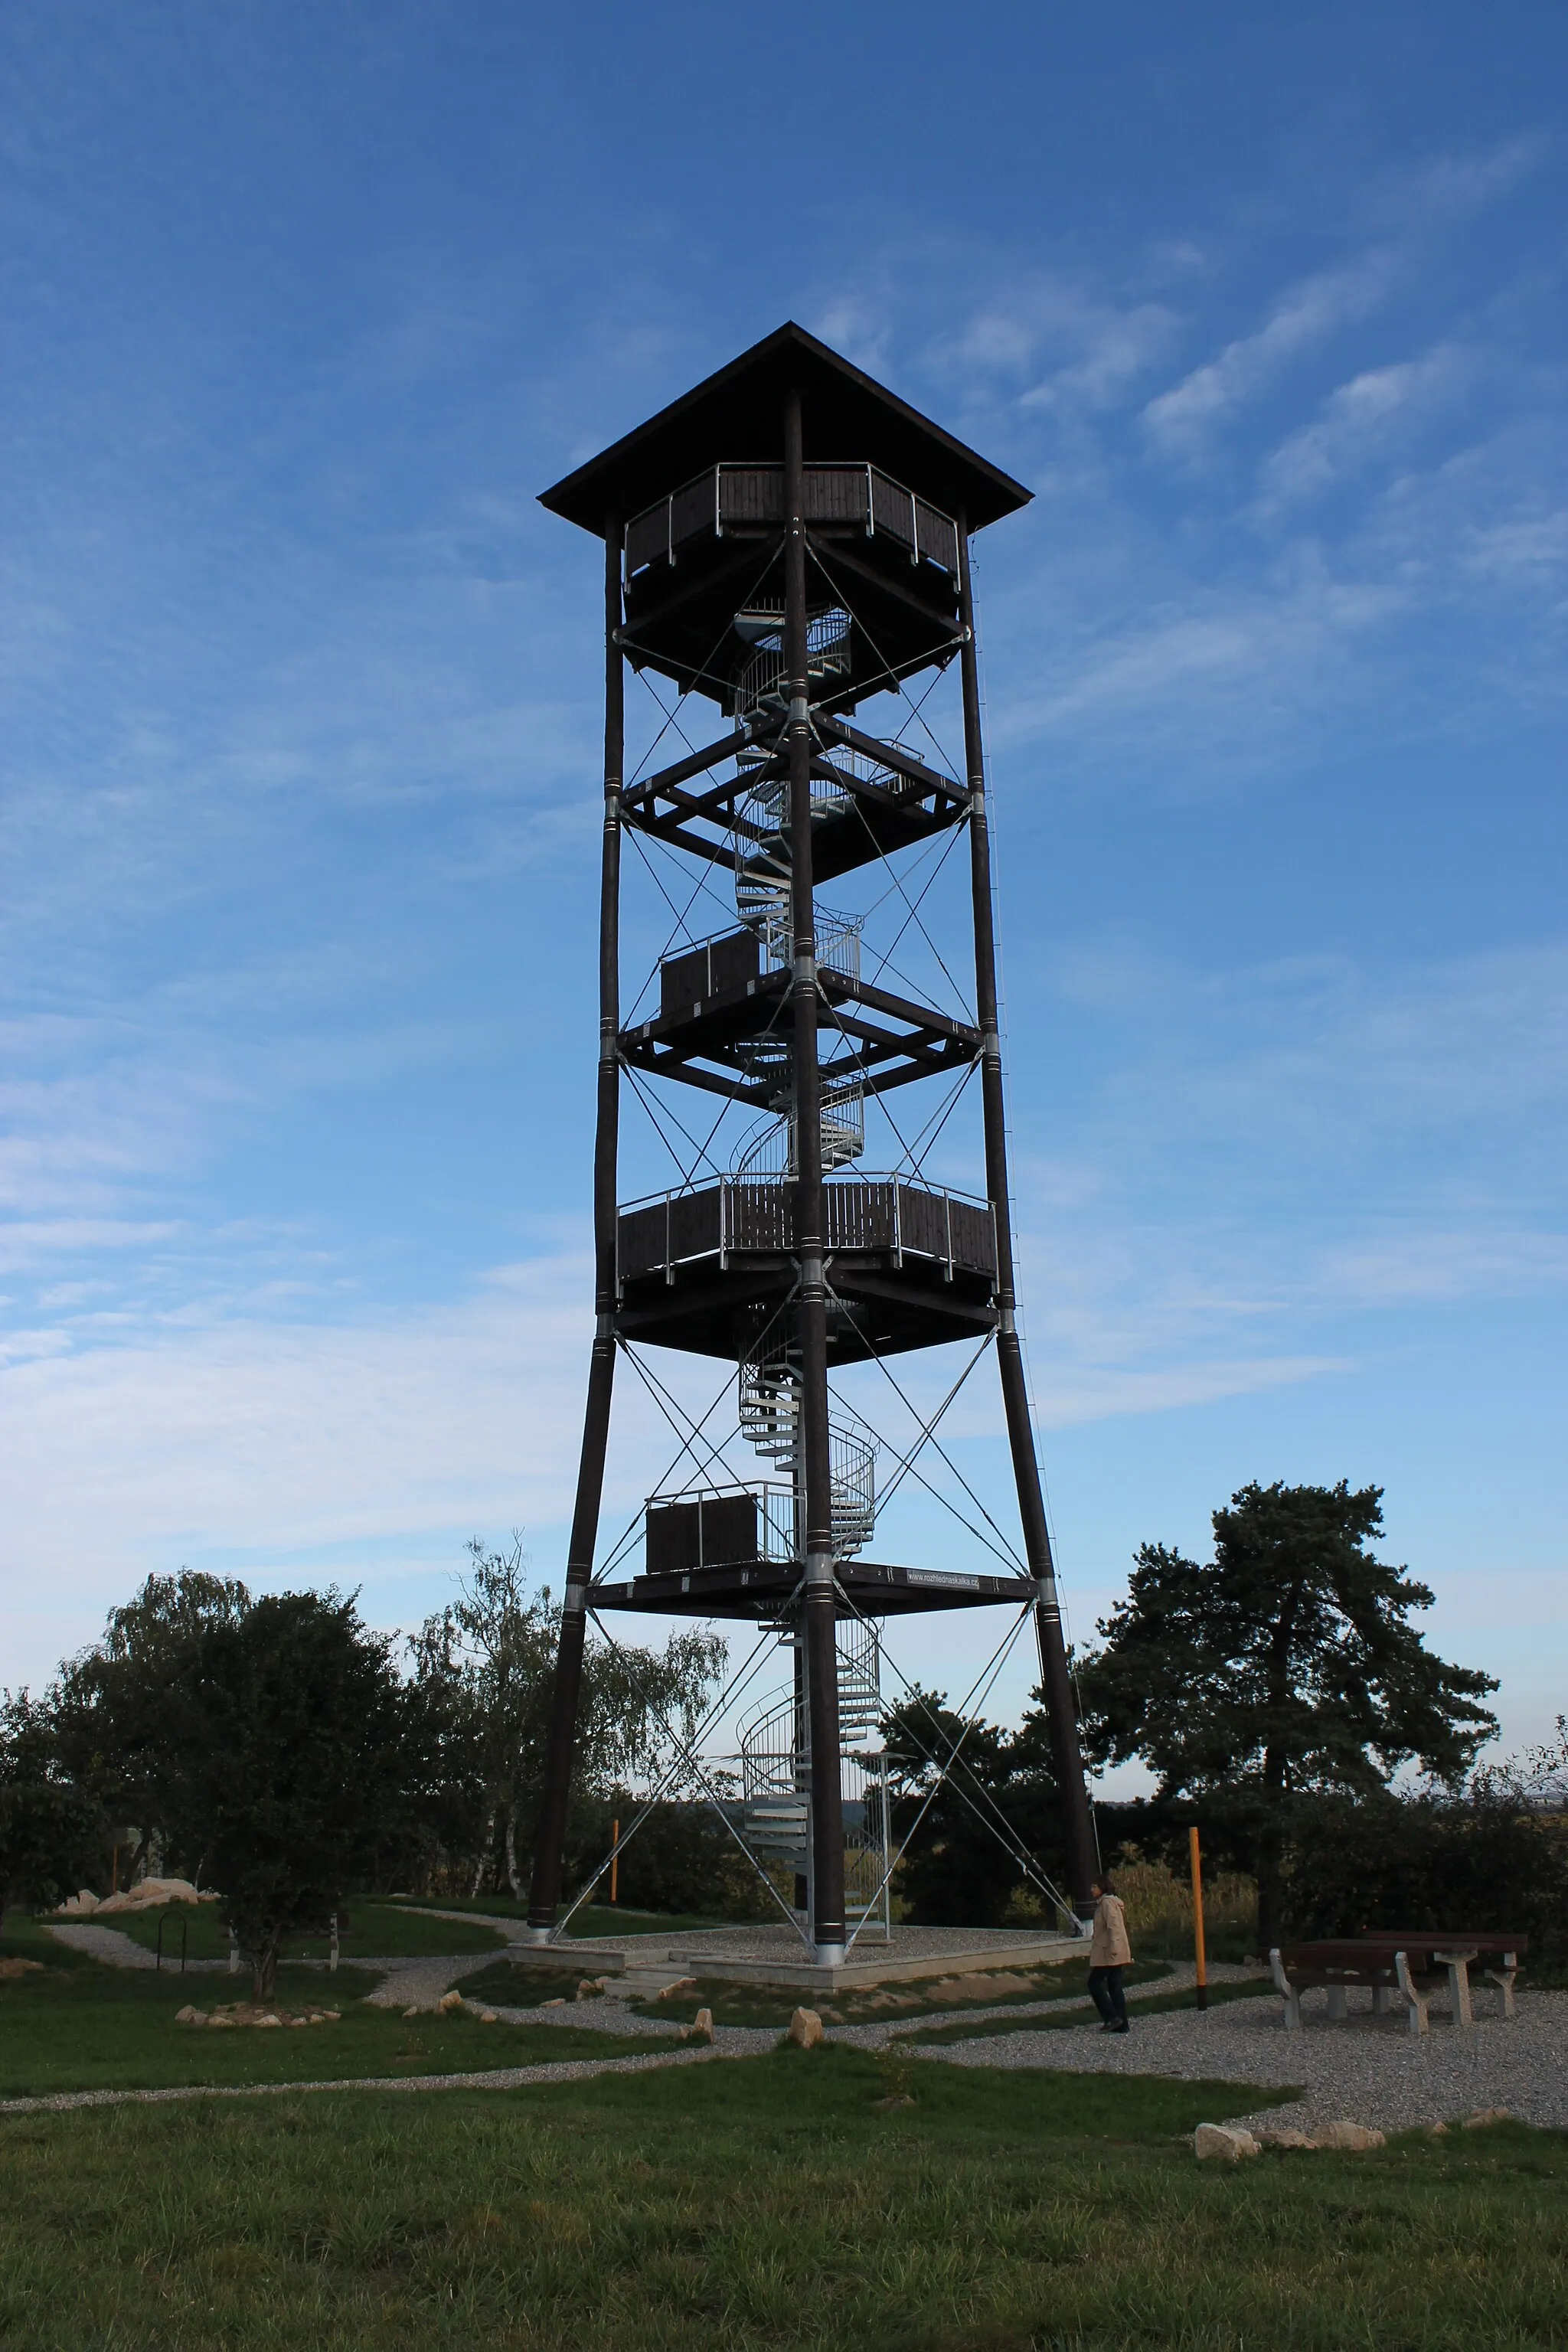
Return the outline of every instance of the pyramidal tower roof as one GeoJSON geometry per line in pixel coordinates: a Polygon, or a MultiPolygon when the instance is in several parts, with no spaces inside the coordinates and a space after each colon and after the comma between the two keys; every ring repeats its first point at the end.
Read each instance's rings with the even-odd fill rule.
{"type": "Polygon", "coordinates": [[[1026,505],[1033,495],[1021,484],[792,320],[787,322],[543,492],[540,501],[550,510],[601,537],[610,514],[626,520],[707,467],[721,463],[773,464],[784,459],[784,394],[792,382],[801,392],[806,462],[876,465],[950,514],[963,513],[972,532],[1026,505]]]}

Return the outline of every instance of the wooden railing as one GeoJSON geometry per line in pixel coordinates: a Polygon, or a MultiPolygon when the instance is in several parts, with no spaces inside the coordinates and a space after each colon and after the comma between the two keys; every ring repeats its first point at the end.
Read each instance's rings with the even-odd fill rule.
{"type": "MultiPolygon", "coordinates": [[[[643,511],[625,527],[625,576],[627,583],[658,561],[675,564],[680,548],[697,538],[777,527],[784,521],[783,466],[717,464],[643,511]]],[[[911,562],[929,562],[955,577],[958,566],[958,530],[954,520],[869,464],[811,465],[805,469],[805,504],[806,523],[859,529],[868,537],[885,537],[907,551],[911,562]]]]}
{"type": "MultiPolygon", "coordinates": [[[[622,1209],[617,1219],[617,1269],[622,1281],[661,1272],[671,1282],[679,1266],[704,1259],[789,1254],[795,1244],[795,1187],[789,1181],[731,1179],[700,1190],[671,1192],[622,1209]]],[[[911,1255],[941,1265],[950,1279],[954,1270],[994,1276],[996,1263],[994,1219],[989,1204],[943,1188],[932,1189],[889,1177],[826,1183],[823,1191],[828,1252],[884,1252],[899,1262],[911,1255]]]]}

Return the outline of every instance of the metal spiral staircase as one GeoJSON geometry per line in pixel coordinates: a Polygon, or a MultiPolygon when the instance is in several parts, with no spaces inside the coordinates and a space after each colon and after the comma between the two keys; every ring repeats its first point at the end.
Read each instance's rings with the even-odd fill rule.
{"type": "MultiPolygon", "coordinates": [[[[785,825],[787,785],[777,777],[757,782],[741,804],[742,824],[735,834],[736,904],[742,922],[759,935],[765,961],[777,969],[791,957],[791,842],[785,825]]],[[[742,1433],[759,1454],[787,1470],[798,1491],[802,1469],[803,1379],[798,1350],[790,1339],[766,1339],[739,1363],[739,1412],[742,1433]]],[[[861,1438],[830,1424],[832,1528],[836,1554],[851,1557],[868,1543],[875,1528],[874,1449],[861,1438]]],[[[778,699],[783,669],[783,604],[751,609],[736,616],[737,632],[756,648],[736,691],[740,715],[757,719],[778,699]]],[[[865,1150],[864,1095],[860,1080],[824,1086],[820,1123],[823,1173],[854,1163],[865,1150]]],[[[736,1176],[752,1181],[786,1181],[797,1164],[795,1124],[785,1095],[775,1112],[744,1139],[734,1167],[736,1176]]],[[[832,608],[812,618],[808,647],[809,674],[814,682],[847,666],[850,642],[848,614],[832,608]]],[[[837,971],[859,975],[860,919],[824,912],[817,932],[817,957],[837,971]]],[[[776,1075],[781,1089],[788,1087],[790,1041],[776,1034],[755,1040],[751,1054],[756,1075],[776,1075]]],[[[813,797],[813,816],[837,813],[844,796],[828,791],[813,797]]]]}
{"type": "MultiPolygon", "coordinates": [[[[840,1748],[859,1793],[851,1793],[846,1832],[846,1885],[864,1920],[876,1909],[888,1910],[889,1831],[885,1754],[866,1750],[877,1736],[883,1710],[879,1636],[869,1622],[850,1621],[838,1627],[837,1642],[840,1748]]],[[[804,1696],[797,1679],[795,1688],[765,1696],[742,1721],[739,1733],[745,1839],[754,1853],[800,1874],[808,1868],[810,1850],[810,1759],[804,1696]]]]}

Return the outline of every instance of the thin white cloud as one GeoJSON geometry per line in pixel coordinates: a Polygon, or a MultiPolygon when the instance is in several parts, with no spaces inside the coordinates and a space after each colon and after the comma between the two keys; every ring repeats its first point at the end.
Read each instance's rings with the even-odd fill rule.
{"type": "Polygon", "coordinates": [[[1201,449],[1212,430],[1282,372],[1289,362],[1382,305],[1398,279],[1402,257],[1394,245],[1373,247],[1350,264],[1303,279],[1282,296],[1261,328],[1227,344],[1217,358],[1191,372],[1182,382],[1146,404],[1143,420],[1155,443],[1173,454],[1192,457],[1201,449]]]}
{"type": "Polygon", "coordinates": [[[1451,401],[1475,374],[1476,357],[1453,344],[1442,344],[1420,358],[1360,373],[1330,395],[1315,422],[1286,438],[1262,468],[1261,505],[1274,512],[1291,503],[1315,496],[1451,401]]]}
{"type": "Polygon", "coordinates": [[[423,1528],[559,1519],[568,1506],[580,1404],[574,1373],[586,1362],[591,1268],[574,1256],[502,1272],[452,1308],[380,1316],[348,1328],[252,1319],[128,1332],[122,1341],[30,1359],[0,1375],[6,1442],[0,1465],[5,1584],[15,1594],[45,1579],[55,1588],[112,1595],[148,1567],[175,1565],[188,1547],[258,1556],[314,1545],[403,1538],[423,1528]]]}
{"type": "Polygon", "coordinates": [[[1520,138],[1481,156],[1438,158],[1383,191],[1373,209],[1395,232],[1369,245],[1351,259],[1298,280],[1277,299],[1261,326],[1227,342],[1220,352],[1146,404],[1142,420],[1154,445],[1169,455],[1191,459],[1202,454],[1213,432],[1283,373],[1289,364],[1377,310],[1423,267],[1423,243],[1434,231],[1485,208],[1512,190],[1538,157],[1538,143],[1520,138]]]}

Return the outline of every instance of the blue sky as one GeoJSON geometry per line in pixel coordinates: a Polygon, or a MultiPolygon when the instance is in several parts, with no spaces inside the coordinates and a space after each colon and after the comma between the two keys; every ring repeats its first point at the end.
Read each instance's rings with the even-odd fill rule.
{"type": "MultiPolygon", "coordinates": [[[[1142,1538],[1203,1545],[1208,1511],[1249,1476],[1384,1484],[1391,1551],[1435,1585],[1434,1641],[1501,1676],[1505,1747],[1543,1734],[1564,1693],[1564,1114],[1563,629],[1568,569],[1563,276],[1567,21],[1551,6],[805,6],[789,19],[731,7],[16,5],[4,18],[5,1066],[1,1681],[39,1680],[152,1568],[358,1583],[375,1622],[409,1625],[444,1597],[466,1536],[522,1529],[540,1573],[559,1580],[586,1337],[600,585],[594,545],[535,507],[540,488],[789,315],[832,341],[1034,486],[1036,503],[981,541],[977,572],[998,822],[1017,1207],[1040,1439],[1075,1632],[1089,1634],[1142,1538]]],[[[904,1664],[958,1691],[978,1633],[930,1625],[901,1646],[904,1664]]],[[[625,1516],[659,1465],[647,1410],[629,1410],[611,1496],[625,1516]]],[[[1003,1460],[988,1389],[957,1426],[966,1474],[995,1488],[1003,1460]]],[[[937,1557],[947,1535],[906,1508],[899,1539],[937,1557]]],[[[955,1132],[944,1172],[963,1182],[973,1143],[955,1132]]],[[[626,1190],[656,1180],[634,1139],[626,1190]]],[[[651,953],[653,901],[628,918],[651,953]]]]}

